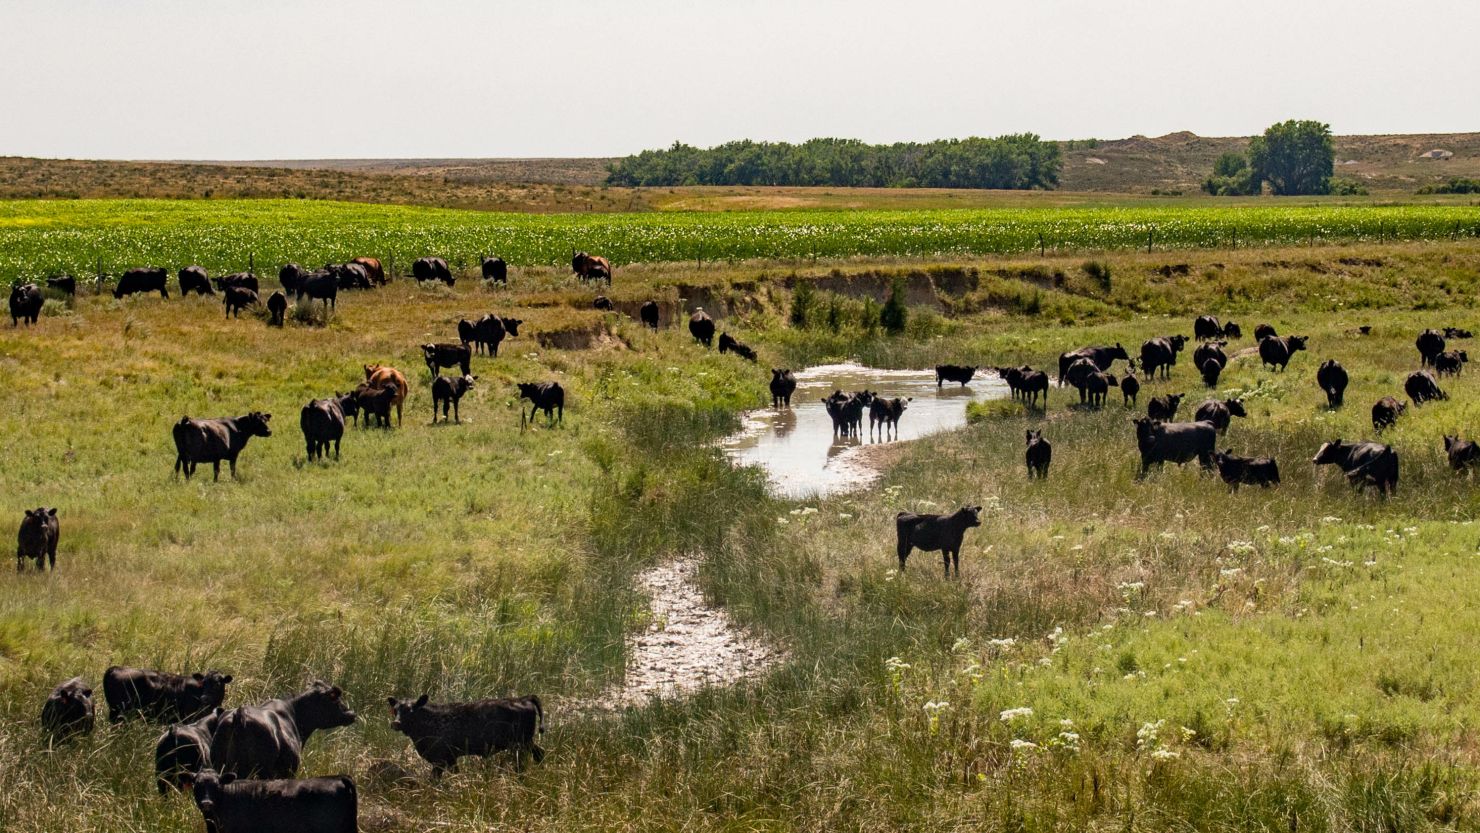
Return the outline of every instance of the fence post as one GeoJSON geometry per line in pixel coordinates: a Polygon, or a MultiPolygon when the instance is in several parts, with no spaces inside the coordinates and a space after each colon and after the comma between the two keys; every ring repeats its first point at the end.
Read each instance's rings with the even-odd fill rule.
{"type": "Polygon", "coordinates": [[[1147,253],[1150,254],[1152,250],[1153,242],[1154,229],[1148,229],[1147,249],[1147,253]]]}
{"type": "Polygon", "coordinates": [[[1232,239],[1232,248],[1235,252],[1237,248],[1237,230],[1236,226],[1231,229],[1232,239]]]}

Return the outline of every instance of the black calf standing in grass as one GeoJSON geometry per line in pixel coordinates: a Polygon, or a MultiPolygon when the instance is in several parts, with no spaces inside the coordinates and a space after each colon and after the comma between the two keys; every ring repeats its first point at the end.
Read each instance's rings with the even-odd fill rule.
{"type": "Polygon", "coordinates": [[[1148,417],[1154,420],[1160,420],[1166,422],[1172,422],[1185,396],[1184,392],[1152,398],[1148,404],[1148,417]]]}
{"type": "Polygon", "coordinates": [[[458,758],[466,756],[486,756],[505,750],[514,751],[516,769],[522,769],[524,754],[529,754],[537,764],[543,760],[544,752],[536,743],[538,733],[544,732],[544,715],[540,699],[536,695],[461,703],[432,704],[425,693],[414,702],[387,697],[392,715],[392,728],[408,736],[418,754],[432,765],[434,776],[440,776],[444,770],[456,770],[458,758]]]}
{"type": "Polygon", "coordinates": [[[1457,472],[1463,472],[1480,461],[1480,447],[1473,442],[1461,439],[1457,436],[1446,435],[1443,439],[1445,453],[1453,470],[1457,472]]]}
{"type": "Polygon", "coordinates": [[[1025,458],[1029,478],[1046,479],[1051,461],[1052,455],[1052,447],[1049,441],[1043,438],[1041,430],[1030,430],[1026,432],[1026,447],[1025,458]]]}
{"type": "Polygon", "coordinates": [[[1372,406],[1371,416],[1374,429],[1379,433],[1385,428],[1395,424],[1399,416],[1405,413],[1407,405],[1390,396],[1385,396],[1372,406]]]}
{"type": "Polygon", "coordinates": [[[1417,337],[1415,345],[1421,356],[1421,365],[1426,367],[1434,364],[1435,358],[1445,351],[1445,337],[1441,331],[1433,329],[1426,329],[1417,337]]]}
{"type": "Polygon", "coordinates": [[[117,724],[130,717],[143,717],[157,723],[169,723],[194,720],[211,712],[224,702],[232,676],[215,671],[185,675],[148,669],[114,666],[106,670],[103,679],[104,696],[109,707],[109,722],[117,724]]]}
{"type": "Polygon", "coordinates": [[[1405,391],[1415,406],[1421,406],[1426,402],[1448,400],[1448,396],[1438,385],[1434,375],[1428,371],[1422,370],[1410,374],[1405,381],[1405,391]]]}
{"type": "Polygon", "coordinates": [[[267,305],[270,315],[269,325],[280,327],[284,325],[285,314],[288,306],[286,295],[281,291],[274,291],[268,298],[267,305]]]}
{"type": "Polygon", "coordinates": [[[564,390],[558,382],[546,382],[542,383],[517,383],[520,393],[521,429],[526,421],[522,400],[527,399],[531,401],[528,421],[532,422],[536,410],[543,410],[551,426],[557,421],[563,424],[563,407],[565,399],[564,390]],[[558,421],[555,415],[558,411],[558,421]]]}
{"type": "Polygon", "coordinates": [[[469,374],[458,377],[446,377],[439,375],[435,378],[432,385],[433,407],[433,424],[437,423],[437,413],[440,405],[443,422],[447,421],[449,404],[452,410],[455,421],[460,424],[460,415],[458,411],[460,400],[473,386],[477,377],[469,374]]]}
{"type": "Polygon", "coordinates": [[[356,786],[352,778],[345,775],[299,779],[256,780],[239,778],[233,773],[206,768],[182,779],[192,787],[194,800],[204,819],[209,833],[356,833],[358,802],[356,786]]]}
{"type": "Polygon", "coordinates": [[[75,677],[56,686],[43,705],[41,716],[41,728],[58,744],[79,735],[92,734],[95,722],[95,708],[92,689],[79,677],[75,677]]]}
{"type": "Polygon", "coordinates": [[[178,789],[186,787],[191,777],[210,766],[210,749],[212,737],[218,725],[223,709],[217,707],[211,713],[192,722],[172,724],[162,733],[156,744],[155,751],[156,786],[160,795],[166,795],[171,787],[178,789]]]}
{"type": "Polygon", "coordinates": [[[648,300],[643,303],[639,309],[639,317],[643,325],[655,331],[659,328],[660,311],[657,303],[653,300],[648,300]]]}
{"type": "Polygon", "coordinates": [[[1444,351],[1434,358],[1434,365],[1437,375],[1449,375],[1456,376],[1461,373],[1463,365],[1468,362],[1467,352],[1462,350],[1444,351]]]}
{"type": "Polygon", "coordinates": [[[1399,476],[1399,464],[1398,455],[1390,446],[1373,442],[1347,443],[1337,439],[1323,444],[1311,462],[1316,465],[1334,464],[1340,467],[1351,484],[1363,492],[1368,485],[1375,485],[1384,498],[1395,491],[1399,476]]]}
{"type": "Polygon", "coordinates": [[[1341,407],[1344,401],[1344,393],[1349,381],[1347,372],[1336,360],[1327,360],[1320,365],[1316,376],[1318,384],[1327,397],[1329,410],[1341,407]]]}
{"type": "Polygon", "coordinates": [[[41,311],[44,305],[44,299],[40,290],[34,283],[13,285],[9,300],[9,308],[13,326],[19,326],[19,322],[23,320],[29,325],[37,323],[41,311]]]}
{"type": "Polygon", "coordinates": [[[900,513],[896,516],[897,550],[900,572],[905,571],[907,558],[916,547],[924,552],[941,551],[946,578],[950,578],[952,563],[959,579],[959,555],[966,529],[980,526],[982,507],[963,507],[951,515],[900,513]]]}
{"type": "Polygon", "coordinates": [[[56,553],[59,537],[59,523],[57,517],[57,508],[26,510],[18,532],[17,565],[17,573],[22,572],[24,559],[31,558],[36,562],[37,569],[44,571],[49,560],[49,567],[54,571],[56,567],[56,553]]]}
{"type": "Polygon", "coordinates": [[[1271,336],[1260,340],[1258,347],[1262,364],[1278,368],[1282,371],[1286,369],[1291,358],[1295,352],[1302,351],[1307,349],[1308,336],[1293,336],[1283,337],[1271,336]]]}
{"type": "Polygon", "coordinates": [[[720,334],[718,350],[721,354],[732,352],[752,362],[757,360],[756,354],[752,348],[735,339],[727,333],[720,334]]]}
{"type": "Polygon", "coordinates": [[[691,315],[688,326],[690,332],[693,337],[707,348],[713,345],[715,326],[713,319],[701,308],[697,308],[691,315]]]}
{"type": "Polygon", "coordinates": [[[258,293],[254,290],[248,288],[235,286],[224,286],[223,291],[223,304],[225,311],[225,317],[229,318],[234,316],[239,318],[241,310],[258,305],[258,293]]]}
{"type": "Polygon", "coordinates": [[[1136,368],[1134,362],[1130,362],[1126,376],[1120,380],[1120,387],[1123,397],[1123,404],[1128,407],[1136,407],[1141,385],[1135,374],[1136,368]]]}
{"type": "Polygon", "coordinates": [[[1279,485],[1280,479],[1277,464],[1273,458],[1255,458],[1234,456],[1230,448],[1214,454],[1214,459],[1221,479],[1235,492],[1243,484],[1267,487],[1279,485]]]}

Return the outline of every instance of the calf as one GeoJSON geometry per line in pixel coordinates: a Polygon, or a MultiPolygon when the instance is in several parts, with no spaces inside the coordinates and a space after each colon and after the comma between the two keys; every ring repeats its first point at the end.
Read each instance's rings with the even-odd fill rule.
{"type": "Polygon", "coordinates": [[[1446,351],[1434,357],[1434,367],[1437,374],[1442,375],[1460,375],[1462,367],[1468,360],[1467,352],[1462,350],[1446,351]]]}
{"type": "Polygon", "coordinates": [[[1026,432],[1026,444],[1025,459],[1029,478],[1046,479],[1052,456],[1052,447],[1050,442],[1043,438],[1041,430],[1030,430],[1026,432]]]}
{"type": "Polygon", "coordinates": [[[1019,392],[1025,404],[1031,407],[1037,407],[1040,394],[1043,399],[1042,407],[1046,409],[1048,403],[1049,377],[1047,373],[1024,366],[1020,368],[1019,383],[1019,392]]]}
{"type": "Polygon", "coordinates": [[[203,267],[196,265],[190,265],[179,270],[177,274],[181,297],[188,296],[192,291],[202,296],[214,295],[215,291],[212,287],[207,271],[203,267]]]}
{"type": "Polygon", "coordinates": [[[181,789],[188,785],[190,777],[210,767],[210,749],[212,736],[224,710],[219,708],[193,722],[171,724],[161,735],[156,744],[155,751],[156,786],[160,795],[166,795],[170,788],[181,789]]]}
{"type": "Polygon", "coordinates": [[[340,458],[340,443],[344,433],[346,414],[355,419],[359,409],[358,399],[355,393],[343,394],[336,392],[332,398],[311,401],[303,407],[300,417],[300,427],[305,439],[307,460],[323,459],[332,443],[336,461],[340,458]]]}
{"type": "Polygon", "coordinates": [[[1082,398],[1087,396],[1089,407],[1096,409],[1102,408],[1106,403],[1109,387],[1118,387],[1118,380],[1113,376],[1102,372],[1096,371],[1086,375],[1083,380],[1083,385],[1080,389],[1082,398]]]}
{"type": "Polygon", "coordinates": [[[712,346],[715,329],[714,321],[702,308],[698,308],[691,315],[688,326],[691,335],[698,341],[704,344],[707,348],[712,346]]]}
{"type": "Polygon", "coordinates": [[[1202,364],[1199,368],[1200,375],[1206,387],[1211,388],[1216,388],[1225,365],[1217,360],[1210,358],[1202,364]]]}
{"type": "Polygon", "coordinates": [[[1143,343],[1141,350],[1141,366],[1151,379],[1155,379],[1159,370],[1163,378],[1169,378],[1170,368],[1176,364],[1176,358],[1185,345],[1187,337],[1180,335],[1154,338],[1143,343]]]}
{"type": "Polygon", "coordinates": [[[1226,366],[1228,362],[1228,357],[1222,348],[1227,345],[1225,341],[1209,341],[1199,345],[1195,350],[1192,357],[1194,366],[1201,369],[1208,360],[1216,360],[1221,366],[1226,366]]]}
{"type": "Polygon", "coordinates": [[[219,771],[245,777],[272,778],[287,778],[295,775],[300,765],[304,745],[315,731],[351,725],[356,719],[355,713],[346,706],[340,688],[316,680],[306,691],[295,696],[268,701],[260,706],[244,706],[222,713],[211,741],[210,760],[219,771]]]}
{"type": "Polygon", "coordinates": [[[1443,439],[1445,453],[1452,468],[1457,472],[1463,471],[1480,461],[1480,447],[1473,442],[1461,439],[1457,436],[1445,435],[1443,439]]]}
{"type": "Polygon", "coordinates": [[[1185,393],[1163,395],[1159,397],[1153,397],[1148,404],[1148,417],[1154,420],[1160,420],[1164,422],[1170,422],[1174,419],[1182,401],[1185,397],[1185,393]]]}
{"type": "Polygon", "coordinates": [[[728,333],[721,333],[719,340],[719,352],[722,354],[728,352],[732,352],[752,362],[757,361],[757,357],[753,349],[730,336],[728,333]]]}
{"type": "Polygon", "coordinates": [[[285,315],[288,306],[285,294],[281,291],[274,291],[268,298],[267,305],[270,315],[269,326],[284,327],[285,315]]]}
{"type": "Polygon", "coordinates": [[[1308,336],[1292,336],[1284,337],[1270,336],[1259,341],[1259,352],[1262,364],[1285,370],[1291,358],[1295,352],[1305,350],[1308,340],[1308,336]]]}
{"type": "Polygon", "coordinates": [[[1234,456],[1231,449],[1227,449],[1214,455],[1220,478],[1229,486],[1230,490],[1236,492],[1240,485],[1256,485],[1262,487],[1268,487],[1278,485],[1280,481],[1277,464],[1273,458],[1255,458],[1234,456]]]}
{"type": "Polygon", "coordinates": [[[238,780],[233,773],[204,769],[186,780],[192,787],[193,797],[205,820],[208,833],[354,833],[358,832],[357,793],[353,779],[346,775],[286,780],[238,780]]]}
{"type": "Polygon", "coordinates": [[[483,280],[505,285],[508,283],[507,270],[507,265],[503,259],[498,257],[483,257],[481,263],[481,272],[483,280]]]}
{"type": "Polygon", "coordinates": [[[1349,381],[1347,371],[1335,360],[1327,360],[1319,367],[1316,378],[1319,386],[1326,395],[1328,400],[1328,408],[1333,409],[1341,407],[1344,401],[1344,393],[1349,381]]]}
{"type": "Polygon", "coordinates": [[[223,293],[227,288],[234,287],[242,289],[248,289],[255,293],[261,291],[257,277],[249,272],[240,272],[226,275],[212,280],[223,293]]]}
{"type": "Polygon", "coordinates": [[[1081,358],[1076,360],[1067,370],[1065,374],[1069,384],[1078,390],[1081,405],[1087,404],[1091,376],[1101,373],[1093,361],[1087,358],[1081,358]]]}
{"type": "Polygon", "coordinates": [[[24,559],[29,558],[35,560],[38,571],[44,571],[48,565],[54,571],[56,567],[56,551],[59,539],[59,523],[57,517],[57,508],[26,509],[18,531],[17,572],[22,572],[24,559]]]}
{"type": "Polygon", "coordinates": [[[545,753],[536,743],[536,735],[544,732],[544,716],[540,700],[536,695],[460,703],[431,704],[424,693],[414,702],[387,697],[392,716],[391,726],[411,739],[418,754],[432,765],[434,776],[440,776],[444,770],[456,770],[458,758],[465,756],[485,756],[506,750],[514,750],[516,767],[522,770],[524,753],[528,752],[538,764],[545,753]]]}
{"type": "Polygon", "coordinates": [[[278,275],[283,290],[289,294],[297,294],[301,281],[311,273],[298,264],[294,263],[289,263],[280,268],[278,275]]]}
{"type": "Polygon", "coordinates": [[[1429,366],[1433,364],[1435,358],[1445,350],[1445,337],[1441,331],[1433,329],[1426,329],[1416,338],[1415,346],[1421,354],[1421,366],[1429,366]]]}
{"type": "Polygon", "coordinates": [[[18,327],[21,320],[25,320],[28,325],[34,324],[38,321],[40,313],[44,305],[44,298],[39,288],[33,283],[13,284],[9,298],[9,311],[14,326],[18,327]]]}
{"type": "Polygon", "coordinates": [[[639,320],[646,326],[655,331],[659,328],[659,306],[654,300],[648,300],[643,303],[639,309],[639,320]]]}
{"type": "Polygon", "coordinates": [[[1452,327],[1445,327],[1443,331],[1444,338],[1449,339],[1468,339],[1474,337],[1470,330],[1452,327]]]}
{"type": "Polygon", "coordinates": [[[1384,428],[1394,425],[1399,417],[1406,411],[1407,403],[1400,402],[1393,397],[1387,395],[1373,405],[1371,413],[1372,423],[1376,431],[1380,433],[1384,428]]]}
{"type": "Polygon", "coordinates": [[[1143,478],[1153,464],[1161,467],[1166,461],[1182,465],[1196,457],[1204,470],[1212,469],[1216,431],[1210,422],[1166,423],[1148,418],[1133,419],[1136,431],[1138,448],[1141,458],[1141,467],[1138,478],[1143,478]]]}
{"type": "Polygon", "coordinates": [[[476,377],[468,374],[458,377],[444,377],[439,374],[434,378],[432,386],[433,408],[433,424],[437,423],[437,412],[440,404],[443,421],[447,421],[448,409],[450,405],[456,422],[460,424],[459,404],[461,399],[473,386],[476,377]]]}
{"type": "Polygon", "coordinates": [[[81,677],[75,677],[56,686],[52,691],[43,705],[41,713],[41,728],[56,743],[61,743],[80,735],[92,734],[95,722],[95,708],[93,698],[93,689],[86,684],[81,677]]]}
{"type": "Polygon", "coordinates": [[[558,411],[558,421],[563,424],[563,407],[565,399],[564,390],[558,382],[545,382],[541,383],[518,383],[521,402],[521,429],[526,421],[522,400],[529,399],[531,403],[528,419],[532,423],[535,410],[543,410],[552,426],[557,420],[554,414],[558,411]]]}
{"type": "Polygon", "coordinates": [[[970,381],[979,367],[973,366],[939,365],[935,368],[938,388],[942,387],[945,381],[958,382],[963,389],[970,381]]]}
{"type": "Polygon", "coordinates": [[[395,393],[391,404],[395,406],[397,414],[397,425],[401,425],[402,408],[405,398],[409,392],[409,384],[404,374],[393,367],[378,365],[364,365],[364,370],[367,382],[374,387],[395,389],[395,393]]]}
{"type": "Polygon", "coordinates": [[[225,317],[229,318],[234,316],[238,317],[241,310],[258,304],[258,293],[254,290],[242,287],[228,286],[223,289],[225,317]]]}
{"type": "Polygon", "coordinates": [[[176,477],[183,471],[187,480],[192,477],[198,464],[209,463],[213,464],[214,479],[219,480],[220,462],[225,459],[229,464],[231,475],[235,479],[237,459],[253,436],[266,437],[272,436],[269,424],[270,414],[255,411],[237,418],[195,419],[185,416],[171,429],[177,452],[175,471],[176,477]]]}
{"type": "Polygon", "coordinates": [[[1108,371],[1115,360],[1129,360],[1128,354],[1118,342],[1113,346],[1084,347],[1061,354],[1059,358],[1059,370],[1058,383],[1061,387],[1065,384],[1067,373],[1078,359],[1089,359],[1099,371],[1108,371]]]}
{"type": "Polygon", "coordinates": [[[1229,339],[1238,339],[1242,338],[1242,333],[1241,328],[1237,323],[1229,321],[1224,324],[1222,332],[1222,336],[1229,339]]]}
{"type": "Polygon", "coordinates": [[[213,670],[188,676],[148,669],[114,666],[106,670],[103,679],[104,695],[109,708],[109,722],[116,724],[130,717],[143,717],[156,723],[168,723],[195,720],[220,706],[225,700],[227,687],[234,677],[213,670]]]}
{"type": "Polygon", "coordinates": [[[1120,380],[1120,387],[1123,397],[1123,404],[1128,407],[1135,407],[1141,386],[1139,380],[1134,374],[1135,368],[1132,364],[1127,375],[1120,380]]]}
{"type": "Polygon", "coordinates": [[[1247,417],[1247,413],[1240,399],[1236,398],[1220,401],[1212,400],[1206,401],[1199,406],[1194,415],[1194,421],[1207,421],[1212,423],[1219,434],[1226,433],[1232,417],[1247,417]]]}
{"type": "Polygon", "coordinates": [[[115,298],[119,299],[132,294],[158,291],[163,298],[168,298],[167,285],[168,272],[163,268],[134,268],[123,273],[113,293],[115,298]]]}
{"type": "Polygon", "coordinates": [[[1317,465],[1336,464],[1342,469],[1350,483],[1363,491],[1367,485],[1375,485],[1383,497],[1395,492],[1399,474],[1399,463],[1397,453],[1389,446],[1372,442],[1347,443],[1337,439],[1322,445],[1312,462],[1317,465]]]}
{"type": "Polygon", "coordinates": [[[53,289],[69,296],[74,296],[76,292],[76,279],[70,275],[64,275],[57,277],[46,278],[46,284],[48,288],[53,289]]]}
{"type": "Polygon", "coordinates": [[[829,397],[822,399],[826,410],[832,420],[834,437],[858,437],[861,433],[862,417],[865,409],[871,405],[875,398],[875,394],[866,390],[847,395],[841,391],[837,391],[829,397]]]}
{"type": "Polygon", "coordinates": [[[899,419],[912,398],[901,399],[897,398],[886,400],[882,398],[874,398],[869,405],[870,437],[874,437],[875,425],[879,426],[881,435],[887,439],[891,430],[896,440],[898,438],[897,427],[899,419]]]}
{"type": "Polygon", "coordinates": [[[370,427],[372,416],[379,427],[390,428],[390,411],[399,396],[399,388],[393,384],[381,387],[368,382],[356,388],[352,395],[355,406],[355,413],[350,415],[358,425],[358,413],[363,411],[365,421],[362,426],[370,427]]]}
{"type": "Polygon", "coordinates": [[[487,314],[479,320],[476,326],[476,335],[475,344],[480,344],[491,355],[496,357],[502,340],[506,337],[516,337],[518,333],[518,326],[524,322],[520,319],[503,317],[491,314],[487,314]]]}
{"type": "Polygon", "coordinates": [[[607,296],[599,295],[594,298],[593,305],[595,309],[603,311],[613,311],[615,308],[614,304],[607,296]]]}
{"type": "Polygon", "coordinates": [[[791,404],[791,397],[795,390],[797,383],[791,369],[780,369],[772,368],[773,375],[769,386],[773,408],[780,408],[783,404],[789,408],[791,404]]]}
{"type": "Polygon", "coordinates": [[[897,551],[900,572],[905,572],[907,557],[917,548],[924,552],[941,551],[945,570],[945,577],[950,578],[952,563],[959,578],[959,556],[966,529],[980,526],[982,506],[964,507],[949,515],[900,512],[896,515],[897,551]]]}
{"type": "Polygon", "coordinates": [[[339,283],[337,277],[325,269],[303,275],[296,285],[296,302],[301,304],[305,296],[311,299],[319,300],[332,308],[337,308],[337,294],[339,290],[339,283]]]}
{"type": "Polygon", "coordinates": [[[416,260],[413,264],[413,276],[419,283],[432,280],[439,281],[450,287],[455,285],[455,280],[446,261],[442,258],[432,257],[423,257],[416,260]]]}
{"type": "Polygon", "coordinates": [[[1426,402],[1436,400],[1448,400],[1448,395],[1440,389],[1433,374],[1426,370],[1410,373],[1405,382],[1405,391],[1415,406],[1421,406],[1426,402]]]}
{"type": "Polygon", "coordinates": [[[464,376],[469,374],[472,351],[468,345],[457,343],[430,343],[421,345],[423,356],[430,373],[434,377],[438,375],[440,367],[458,367],[464,376]]]}
{"type": "Polygon", "coordinates": [[[1254,331],[1254,338],[1256,342],[1262,341],[1266,338],[1275,337],[1278,335],[1276,329],[1271,325],[1267,323],[1262,323],[1257,325],[1254,331]]]}

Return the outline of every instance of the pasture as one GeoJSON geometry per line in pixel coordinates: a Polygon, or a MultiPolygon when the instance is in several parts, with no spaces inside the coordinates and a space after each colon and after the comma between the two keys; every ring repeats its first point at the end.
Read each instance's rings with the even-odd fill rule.
{"type": "Polygon", "coordinates": [[[1368,407],[1419,365],[1413,339],[1425,326],[1480,328],[1480,243],[1449,237],[1476,218],[1463,206],[1006,212],[517,218],[430,210],[295,203],[7,203],[0,206],[0,277],[32,277],[148,263],[242,269],[250,252],[269,286],[279,261],[464,255],[495,249],[515,265],[509,290],[396,282],[381,290],[345,293],[324,326],[223,318],[218,299],[53,295],[36,327],[0,325],[0,514],[18,524],[22,508],[60,507],[59,570],[0,578],[0,829],[14,831],[199,830],[200,815],[185,797],[155,795],[150,757],[156,726],[105,726],[74,744],[48,749],[35,720],[52,684],[117,663],[233,673],[228,705],[256,702],[323,678],[343,687],[360,721],[312,739],[302,774],[355,776],[364,831],[463,830],[999,829],[1430,830],[1480,825],[1473,733],[1480,720],[1472,634],[1480,604],[1476,483],[1449,470],[1440,436],[1477,430],[1480,384],[1474,371],[1440,381],[1451,399],[1412,409],[1381,437],[1403,457],[1397,496],[1382,501],[1309,462],[1322,441],[1371,437],[1368,407]],[[733,468],[714,443],[768,401],[768,369],[854,359],[879,368],[1028,364],[1049,370],[1064,349],[1183,333],[1206,311],[1244,326],[1217,391],[1205,391],[1184,353],[1169,382],[1143,380],[1142,400],[1167,392],[1242,398],[1249,411],[1218,445],[1278,459],[1282,485],[1231,494],[1217,478],[1171,465],[1139,481],[1130,412],[1113,389],[1105,410],[1070,409],[1071,389],[1053,388],[1044,413],[1003,401],[973,406],[967,428],[869,450],[883,477],[867,490],[799,502],[772,497],[759,470],[733,468]],[[598,707],[622,678],[625,636],[652,623],[635,575],[678,558],[692,559],[706,597],[787,654],[759,681],[613,712],[598,707]],[[550,715],[544,762],[517,773],[507,760],[473,761],[438,782],[388,723],[386,696],[450,699],[539,693],[550,715]],[[341,460],[307,463],[296,419],[304,402],[353,388],[370,362],[394,364],[412,379],[402,427],[348,430],[341,460]],[[419,343],[456,340],[457,321],[492,311],[527,321],[496,359],[476,356],[460,425],[434,425],[419,343]],[[270,411],[274,433],[247,446],[237,480],[172,480],[170,428],[181,416],[231,416],[270,411]],[[894,559],[894,513],[947,511],[982,504],[983,526],[967,531],[959,580],[942,580],[937,554],[916,552],[903,574],[894,559]],[[613,300],[663,302],[663,329],[588,309],[594,293],[554,266],[574,244],[617,261],[613,300]],[[719,324],[761,352],[758,365],[695,345],[675,315],[702,291],[719,324]],[[515,382],[559,380],[569,393],[563,427],[520,430],[515,382]],[[861,324],[865,298],[896,276],[910,288],[910,323],[898,337],[861,324]],[[1261,368],[1247,336],[1260,321],[1312,339],[1284,373],[1261,368]],[[1338,358],[1353,376],[1345,409],[1329,411],[1313,377],[1322,359],[1338,358]],[[1055,447],[1048,480],[1026,479],[1024,430],[1040,428],[1055,447]],[[1045,229],[1061,235],[1075,255],[1016,257],[1045,229]],[[796,284],[817,287],[814,324],[788,324],[796,284]],[[1230,250],[1217,242],[1235,225],[1262,248],[1230,250]],[[1139,253],[1149,223],[1177,250],[1139,253]],[[690,270],[697,249],[725,263],[690,270]]]}

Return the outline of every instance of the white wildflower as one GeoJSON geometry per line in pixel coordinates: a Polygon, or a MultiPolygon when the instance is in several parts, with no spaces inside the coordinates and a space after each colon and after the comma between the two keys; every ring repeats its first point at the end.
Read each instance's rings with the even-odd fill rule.
{"type": "Polygon", "coordinates": [[[970,649],[972,644],[969,638],[961,637],[954,641],[951,649],[955,654],[970,649]]]}
{"type": "Polygon", "coordinates": [[[1019,739],[1013,739],[1010,743],[1012,750],[1017,752],[1028,751],[1039,748],[1037,744],[1027,740],[1019,739]]]}
{"type": "Polygon", "coordinates": [[[1151,752],[1151,756],[1154,760],[1161,761],[1168,761],[1176,759],[1180,757],[1180,753],[1174,750],[1163,748],[1159,748],[1151,752]]]}
{"type": "Polygon", "coordinates": [[[1030,707],[1018,707],[1005,710],[1000,713],[999,719],[1004,722],[1011,722],[1019,718],[1028,717],[1032,716],[1034,710],[1030,707]]]}

